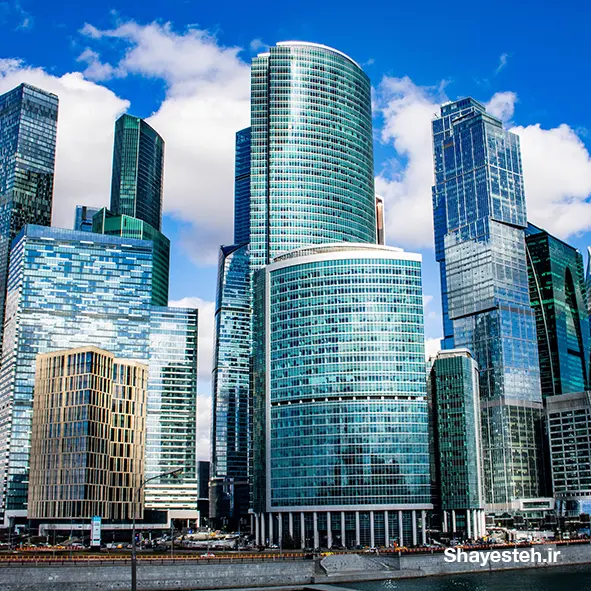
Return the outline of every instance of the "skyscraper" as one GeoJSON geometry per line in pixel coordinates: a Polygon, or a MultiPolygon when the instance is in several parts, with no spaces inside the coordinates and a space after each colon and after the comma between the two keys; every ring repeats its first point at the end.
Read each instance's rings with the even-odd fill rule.
{"type": "Polygon", "coordinates": [[[380,196],[376,195],[376,220],[377,242],[378,244],[383,245],[385,244],[385,229],[384,206],[384,199],[380,196]]]}
{"type": "Polygon", "coordinates": [[[530,224],[526,231],[526,242],[531,304],[535,312],[540,365],[542,398],[550,396],[589,390],[590,332],[586,290],[582,255],[574,248],[544,231],[530,224]]]}
{"type": "Polygon", "coordinates": [[[29,452],[36,355],[93,344],[121,357],[147,363],[149,368],[146,444],[146,473],[156,475],[164,467],[183,467],[183,474],[174,482],[150,482],[146,489],[146,508],[181,512],[179,516],[187,518],[187,510],[197,517],[197,497],[195,456],[196,358],[197,310],[151,307],[154,246],[152,241],[27,225],[17,237],[11,254],[2,365],[0,373],[0,508],[5,518],[25,516],[29,473],[29,452]]]}
{"type": "Polygon", "coordinates": [[[26,223],[49,226],[51,222],[58,110],[58,96],[26,84],[22,84],[16,88],[0,96],[0,344],[4,321],[5,299],[10,249],[12,241],[26,223]]]}
{"type": "Polygon", "coordinates": [[[253,359],[254,363],[254,504],[258,538],[272,544],[289,535],[301,547],[331,547],[336,538],[340,545],[387,546],[395,540],[401,545],[415,545],[426,542],[426,511],[432,508],[430,496],[428,407],[426,392],[421,271],[421,257],[397,248],[343,242],[326,245],[312,245],[281,256],[255,274],[253,359]]]}
{"type": "MultiPolygon", "coordinates": [[[[358,65],[343,53],[321,45],[303,42],[283,42],[253,60],[251,75],[251,126],[237,134],[235,205],[235,245],[226,248],[219,270],[235,276],[231,281],[225,276],[218,276],[218,287],[231,284],[232,295],[226,296],[218,290],[218,302],[235,301],[237,292],[242,294],[239,309],[222,311],[216,316],[217,335],[227,335],[238,321],[243,328],[250,320],[252,300],[252,274],[280,254],[306,245],[340,241],[376,243],[376,216],[373,169],[373,149],[370,81],[358,65]],[[236,278],[244,258],[248,258],[248,276],[243,276],[244,284],[237,289],[236,278]],[[250,240],[247,248],[239,240],[250,240]],[[247,220],[250,225],[248,232],[244,226],[247,220]]],[[[244,343],[253,339],[240,330],[239,343],[215,345],[216,355],[229,355],[225,361],[216,357],[214,366],[220,373],[216,379],[214,370],[214,415],[216,434],[229,433],[229,446],[224,437],[212,436],[212,477],[222,484],[224,477],[242,479],[246,465],[236,468],[236,473],[223,475],[215,460],[224,457],[227,449],[238,449],[235,443],[244,441],[244,435],[238,436],[234,426],[246,425],[248,445],[247,462],[252,464],[251,416],[252,398],[242,369],[250,363],[244,343]],[[220,386],[240,383],[246,400],[238,403],[239,415],[228,414],[227,403],[235,395],[220,390],[220,386]]],[[[236,507],[233,483],[225,479],[225,493],[228,507],[236,507]]],[[[210,511],[213,516],[217,506],[213,496],[210,511]]]]}
{"type": "Polygon", "coordinates": [[[352,59],[337,50],[313,43],[291,41],[279,43],[253,60],[251,76],[251,160],[250,257],[253,271],[270,262],[278,255],[306,245],[344,241],[376,243],[376,228],[371,101],[371,85],[368,77],[352,59]]]}
{"type": "Polygon", "coordinates": [[[475,539],[484,536],[484,493],[482,463],[482,436],[478,368],[468,349],[440,351],[434,360],[430,372],[429,381],[433,415],[434,449],[437,485],[443,518],[443,531],[453,534],[462,530],[468,538],[475,539]]]}
{"type": "Polygon", "coordinates": [[[212,374],[213,402],[211,437],[212,445],[209,517],[215,520],[226,518],[231,525],[236,525],[240,517],[247,514],[249,506],[248,465],[250,381],[251,325],[251,306],[249,274],[248,244],[221,247],[219,260],[218,277],[214,323],[214,364],[212,374]]]}
{"type": "Polygon", "coordinates": [[[249,127],[236,133],[235,162],[235,193],[234,216],[234,244],[249,243],[250,229],[250,173],[251,151],[251,128],[249,127]]]}
{"type": "Polygon", "coordinates": [[[168,305],[169,283],[170,242],[167,237],[145,221],[126,215],[114,215],[105,207],[96,212],[92,219],[92,232],[101,234],[153,241],[154,251],[152,275],[152,304],[156,306],[164,306],[168,305]]]}
{"type": "Polygon", "coordinates": [[[145,364],[123,359],[116,359],[110,352],[91,346],[43,354],[37,357],[31,445],[31,466],[29,486],[29,519],[67,520],[90,519],[95,516],[115,520],[142,519],[144,499],[136,494],[144,479],[145,433],[148,369],[145,364]]]}
{"type": "Polygon", "coordinates": [[[491,511],[515,510],[519,499],[538,497],[540,460],[538,425],[542,415],[540,381],[534,313],[530,305],[525,246],[526,211],[518,136],[503,129],[501,121],[486,112],[485,107],[473,99],[467,98],[441,106],[441,115],[432,122],[434,149],[435,183],[433,194],[436,257],[440,265],[444,333],[443,348],[468,348],[479,366],[486,501],[491,511]]]}
{"type": "Polygon", "coordinates": [[[157,230],[161,230],[163,180],[164,168],[164,141],[158,133],[142,119],[124,113],[115,123],[115,134],[110,211],[116,215],[127,215],[144,221],[157,230]]]}
{"type": "Polygon", "coordinates": [[[92,232],[93,221],[93,217],[99,210],[99,208],[93,208],[85,206],[77,205],[75,211],[75,217],[73,229],[76,231],[81,231],[92,232]]]}

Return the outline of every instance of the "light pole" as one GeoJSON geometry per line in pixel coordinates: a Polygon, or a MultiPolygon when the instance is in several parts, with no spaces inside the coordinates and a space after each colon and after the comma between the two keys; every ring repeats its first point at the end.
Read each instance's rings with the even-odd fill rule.
{"type": "MultiPolygon", "coordinates": [[[[137,564],[136,541],[136,512],[134,507],[133,513],[132,530],[132,547],[131,570],[131,591],[137,591],[137,575],[136,568],[137,564]]],[[[147,479],[145,479],[136,491],[138,504],[140,504],[141,492],[146,483],[167,476],[177,476],[181,474],[184,468],[178,468],[168,472],[162,473],[147,479]]]]}

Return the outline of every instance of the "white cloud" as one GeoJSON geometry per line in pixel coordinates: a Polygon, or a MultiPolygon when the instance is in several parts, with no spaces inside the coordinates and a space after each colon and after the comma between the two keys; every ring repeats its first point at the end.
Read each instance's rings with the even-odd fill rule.
{"type": "Polygon", "coordinates": [[[82,62],[87,64],[87,66],[83,73],[85,77],[91,80],[98,81],[108,80],[109,79],[116,75],[116,70],[109,64],[101,63],[99,54],[87,47],[80,56],[78,56],[77,61],[82,62]]]}
{"type": "Polygon", "coordinates": [[[591,193],[591,158],[587,149],[582,141],[572,128],[565,124],[551,129],[543,129],[539,123],[525,127],[515,127],[511,130],[520,135],[525,187],[529,220],[561,238],[566,238],[591,229],[591,204],[589,200],[591,193]]]}
{"type": "Polygon", "coordinates": [[[441,337],[437,338],[427,338],[425,341],[425,355],[427,362],[431,358],[436,356],[441,349],[441,337]]]}
{"type": "Polygon", "coordinates": [[[72,227],[75,205],[103,206],[109,204],[113,138],[113,125],[116,118],[128,108],[129,102],[118,97],[110,90],[85,79],[79,72],[65,74],[60,77],[49,74],[40,68],[31,67],[15,59],[0,60],[0,94],[5,92],[25,82],[57,94],[60,101],[59,107],[53,218],[53,224],[62,227],[72,227]]]}
{"type": "Polygon", "coordinates": [[[507,64],[509,56],[510,55],[506,53],[502,53],[499,59],[499,64],[496,69],[494,74],[499,74],[505,67],[507,64]]]}
{"type": "Polygon", "coordinates": [[[209,460],[212,399],[211,394],[211,377],[213,354],[214,312],[215,303],[196,297],[186,297],[178,300],[168,302],[170,307],[199,308],[198,333],[198,384],[197,417],[197,452],[199,460],[209,460]]]}
{"type": "Polygon", "coordinates": [[[381,136],[382,143],[392,143],[400,159],[390,161],[376,179],[376,192],[384,197],[385,208],[386,235],[390,244],[400,244],[414,248],[433,246],[433,226],[431,200],[431,187],[433,183],[431,121],[439,109],[439,103],[445,100],[442,88],[418,87],[408,77],[400,78],[385,77],[379,85],[376,95],[376,105],[384,120],[381,136]]]}
{"type": "Polygon", "coordinates": [[[502,92],[495,93],[488,103],[486,104],[487,112],[500,119],[506,123],[510,121],[514,113],[515,104],[518,100],[516,93],[508,91],[502,92]]]}
{"type": "Polygon", "coordinates": [[[110,30],[100,30],[87,23],[82,32],[97,41],[99,50],[105,40],[124,44],[127,50],[116,64],[104,64],[96,50],[90,57],[103,68],[108,65],[114,76],[139,75],[163,80],[167,86],[166,98],[148,121],[163,137],[166,143],[164,193],[164,211],[194,225],[190,243],[193,261],[206,264],[215,263],[218,245],[232,241],[233,183],[235,132],[249,125],[250,111],[249,66],[239,58],[240,48],[221,46],[213,36],[206,31],[190,28],[179,34],[168,24],[161,25],[156,23],[142,26],[134,22],[128,22],[110,30]]]}

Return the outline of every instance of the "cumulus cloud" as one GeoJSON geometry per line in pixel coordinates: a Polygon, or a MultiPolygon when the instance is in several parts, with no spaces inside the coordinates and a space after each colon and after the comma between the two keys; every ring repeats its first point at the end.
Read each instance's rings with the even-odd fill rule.
{"type": "MultiPolygon", "coordinates": [[[[431,87],[418,87],[408,77],[398,78],[385,77],[377,88],[375,106],[383,120],[380,136],[381,141],[394,147],[398,156],[385,164],[376,179],[376,191],[385,198],[386,220],[388,242],[412,248],[433,247],[433,237],[431,189],[433,182],[431,123],[434,114],[439,113],[439,105],[447,100],[442,85],[431,87]]],[[[504,121],[505,125],[520,136],[528,213],[530,220],[564,239],[591,228],[591,159],[587,148],[575,131],[567,123],[551,129],[543,129],[540,124],[511,127],[518,98],[513,91],[495,93],[486,104],[488,111],[504,121]]]]}
{"type": "Polygon", "coordinates": [[[433,226],[431,204],[431,188],[433,181],[432,158],[431,120],[439,110],[439,104],[444,101],[443,87],[422,87],[415,85],[409,77],[399,78],[385,77],[377,88],[376,97],[376,108],[383,118],[383,125],[380,136],[381,142],[393,145],[399,158],[389,161],[376,178],[376,192],[384,197],[385,207],[386,234],[389,243],[404,245],[414,249],[433,245],[433,226]]]}
{"type": "Polygon", "coordinates": [[[89,66],[117,77],[136,75],[163,80],[167,88],[165,100],[148,121],[166,140],[164,195],[164,210],[182,220],[190,222],[194,226],[190,242],[192,259],[197,263],[210,264],[215,263],[217,247],[232,240],[233,180],[235,132],[249,125],[250,101],[249,66],[239,58],[240,47],[224,47],[207,31],[190,28],[181,33],[175,32],[170,25],[154,23],[144,26],[131,21],[109,30],[101,30],[87,23],[81,31],[98,46],[85,52],[89,66]],[[100,48],[106,43],[117,42],[126,48],[117,63],[106,64],[100,60],[100,48]]]}
{"type": "Polygon", "coordinates": [[[508,91],[504,92],[499,92],[493,95],[489,102],[486,104],[487,112],[500,119],[506,123],[510,121],[513,116],[515,108],[515,104],[518,99],[516,93],[508,91]]]}
{"type": "Polygon", "coordinates": [[[213,356],[214,302],[204,300],[198,297],[187,297],[169,302],[170,307],[195,308],[199,309],[198,332],[198,389],[197,412],[197,452],[199,460],[209,460],[210,452],[210,434],[212,399],[211,394],[211,376],[213,356]]]}
{"type": "Polygon", "coordinates": [[[519,126],[511,129],[520,136],[525,187],[529,220],[564,239],[584,231],[591,229],[591,204],[589,200],[591,193],[591,157],[584,143],[572,128],[565,124],[551,129],[543,129],[539,123],[525,127],[519,126]]]}
{"type": "Polygon", "coordinates": [[[31,67],[16,59],[0,59],[0,93],[4,93],[24,82],[37,86],[58,95],[60,102],[59,107],[53,218],[53,225],[72,228],[75,205],[104,206],[109,204],[114,120],[129,107],[129,102],[119,97],[110,90],[85,79],[80,72],[68,73],[58,77],[47,73],[41,68],[31,67]]]}

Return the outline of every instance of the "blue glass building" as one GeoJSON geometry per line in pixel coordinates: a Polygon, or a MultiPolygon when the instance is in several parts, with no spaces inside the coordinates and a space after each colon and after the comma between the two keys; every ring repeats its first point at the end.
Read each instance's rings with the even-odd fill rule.
{"type": "Polygon", "coordinates": [[[255,275],[254,310],[254,512],[268,515],[268,520],[258,519],[259,535],[270,542],[288,536],[302,546],[363,545],[420,544],[418,525],[421,516],[423,544],[425,540],[425,511],[432,508],[430,495],[428,405],[426,391],[421,272],[421,255],[406,253],[400,249],[369,244],[341,243],[306,247],[277,258],[255,275]]]}
{"type": "Polygon", "coordinates": [[[47,226],[51,225],[58,107],[58,96],[26,84],[22,84],[16,88],[0,96],[0,342],[4,321],[5,299],[10,249],[12,241],[25,224],[31,223],[47,226]]]}
{"type": "Polygon", "coordinates": [[[163,181],[164,169],[164,140],[153,128],[142,119],[124,113],[115,123],[115,134],[110,209],[116,215],[127,215],[144,221],[157,230],[161,231],[163,181]]]}
{"type": "Polygon", "coordinates": [[[234,215],[234,244],[249,243],[250,231],[250,172],[251,150],[251,128],[249,127],[236,133],[235,164],[235,192],[234,215]]]}
{"type": "Polygon", "coordinates": [[[186,511],[189,496],[195,518],[197,499],[194,452],[187,443],[195,440],[197,310],[152,307],[153,243],[150,241],[27,225],[15,239],[10,261],[5,330],[0,379],[0,462],[1,509],[6,522],[11,517],[24,517],[26,512],[32,404],[36,355],[91,344],[109,350],[119,357],[147,362],[149,366],[146,469],[150,474],[162,466],[183,467],[183,473],[175,486],[186,491],[168,498],[169,483],[150,483],[146,492],[147,507],[156,509],[167,503],[167,510],[186,511]]]}
{"type": "Polygon", "coordinates": [[[486,501],[491,512],[514,510],[520,499],[537,497],[539,492],[540,468],[538,429],[542,410],[535,319],[530,303],[525,248],[526,207],[518,136],[503,129],[501,121],[487,113],[485,107],[473,99],[467,98],[441,106],[441,115],[432,122],[434,149],[435,182],[433,197],[436,257],[440,265],[444,332],[443,348],[468,348],[479,365],[486,501]]]}
{"type": "Polygon", "coordinates": [[[77,205],[75,211],[75,217],[73,229],[76,231],[81,231],[92,232],[93,220],[92,222],[93,217],[99,210],[99,208],[93,208],[85,206],[77,205]]]}
{"type": "Polygon", "coordinates": [[[210,517],[215,520],[226,518],[230,525],[235,525],[240,517],[247,514],[249,506],[248,463],[250,384],[251,324],[251,301],[250,296],[248,244],[221,247],[219,260],[218,277],[214,323],[214,364],[212,373],[213,403],[211,436],[212,444],[210,494],[210,517]]]}

